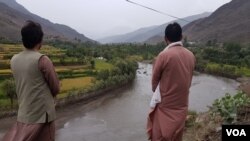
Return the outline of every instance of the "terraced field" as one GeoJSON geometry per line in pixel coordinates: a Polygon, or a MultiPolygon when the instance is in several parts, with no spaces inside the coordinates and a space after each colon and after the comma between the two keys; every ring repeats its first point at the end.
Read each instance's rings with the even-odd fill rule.
{"type": "MultiPolygon", "coordinates": [[[[56,72],[57,72],[61,82],[61,89],[60,93],[58,97],[61,98],[67,97],[68,93],[73,90],[79,89],[83,89],[89,87],[93,85],[93,80],[95,80],[96,72],[103,69],[112,69],[113,65],[102,60],[95,59],[95,68],[91,68],[91,64],[81,64],[77,57],[67,57],[66,54],[66,50],[61,49],[46,45],[42,47],[41,52],[42,53],[48,56],[49,56],[53,63],[54,63],[56,72]],[[62,60],[63,57],[63,62],[62,60]]],[[[10,62],[11,57],[24,49],[21,45],[12,45],[0,44],[0,109],[10,106],[10,102],[6,95],[5,94],[2,85],[5,79],[7,79],[11,78],[10,62]]]]}

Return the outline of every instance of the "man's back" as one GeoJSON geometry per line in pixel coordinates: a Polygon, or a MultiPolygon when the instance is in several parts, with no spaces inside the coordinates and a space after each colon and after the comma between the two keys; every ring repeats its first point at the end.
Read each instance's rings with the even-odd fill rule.
{"type": "Polygon", "coordinates": [[[188,50],[185,48],[181,46],[173,46],[168,49],[161,52],[157,58],[157,61],[154,67],[154,70],[152,79],[153,87],[157,86],[158,79],[159,79],[160,85],[160,90],[162,98],[162,101],[160,105],[169,108],[179,109],[180,108],[187,108],[188,104],[188,99],[189,89],[191,85],[192,77],[195,64],[195,58],[193,54],[188,50]]]}
{"type": "Polygon", "coordinates": [[[35,51],[26,50],[14,56],[11,60],[11,67],[16,84],[16,88],[18,99],[19,108],[17,120],[24,123],[43,123],[47,120],[49,122],[55,119],[55,111],[54,100],[50,90],[47,84],[44,79],[43,73],[39,70],[38,65],[39,60],[43,55],[35,51]]]}
{"type": "Polygon", "coordinates": [[[165,40],[168,45],[158,56],[155,63],[153,70],[152,83],[152,91],[155,91],[159,83],[160,86],[161,102],[157,104],[157,105],[149,114],[147,126],[147,131],[149,138],[153,141],[165,140],[166,141],[182,141],[183,131],[184,127],[188,109],[188,103],[189,89],[191,85],[192,78],[193,72],[195,65],[195,58],[192,52],[182,47],[182,31],[181,26],[177,23],[171,23],[166,27],[165,32],[165,40]]]}

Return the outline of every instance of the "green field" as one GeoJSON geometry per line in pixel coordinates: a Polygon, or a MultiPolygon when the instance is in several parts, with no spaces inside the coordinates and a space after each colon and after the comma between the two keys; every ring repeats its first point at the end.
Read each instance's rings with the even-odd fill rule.
{"type": "Polygon", "coordinates": [[[113,68],[113,65],[102,60],[100,60],[96,59],[95,62],[95,69],[98,70],[102,70],[109,69],[109,70],[113,68]]]}
{"type": "MultiPolygon", "coordinates": [[[[92,86],[96,76],[96,72],[106,69],[112,69],[114,66],[110,63],[106,62],[103,58],[103,60],[98,59],[94,59],[95,63],[95,64],[94,68],[92,68],[90,63],[84,64],[82,64],[78,62],[78,58],[74,57],[69,57],[65,56],[66,50],[61,49],[50,46],[43,46],[41,53],[42,53],[50,57],[55,66],[55,69],[61,79],[60,82],[61,86],[60,91],[61,89],[59,96],[58,94],[58,98],[62,98],[67,97],[70,91],[74,90],[87,88],[92,86]],[[61,58],[64,58],[64,64],[66,61],[66,65],[60,64],[61,58]]],[[[4,80],[11,77],[11,71],[9,68],[9,63],[12,56],[17,53],[23,50],[23,49],[22,45],[12,45],[0,44],[0,99],[0,109],[7,108],[5,107],[10,107],[10,101],[6,96],[3,91],[2,86],[4,80]]]]}

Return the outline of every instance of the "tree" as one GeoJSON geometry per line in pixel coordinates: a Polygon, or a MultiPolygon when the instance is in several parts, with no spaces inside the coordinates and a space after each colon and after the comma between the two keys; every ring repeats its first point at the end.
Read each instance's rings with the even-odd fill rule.
{"type": "Polygon", "coordinates": [[[79,56],[81,57],[77,58],[78,63],[82,64],[80,65],[85,65],[86,63],[85,57],[83,56],[79,56]]]}
{"type": "Polygon", "coordinates": [[[16,88],[15,83],[13,79],[8,79],[10,80],[5,80],[3,83],[2,87],[4,92],[9,99],[10,99],[11,103],[11,108],[13,108],[14,98],[15,100],[17,96],[16,93],[16,88]]]}
{"type": "Polygon", "coordinates": [[[110,74],[109,70],[100,70],[97,75],[97,80],[107,80],[108,79],[110,75],[108,74],[110,74]]]}
{"type": "Polygon", "coordinates": [[[91,68],[94,69],[95,67],[95,60],[91,60],[90,62],[91,64],[91,68]]]}

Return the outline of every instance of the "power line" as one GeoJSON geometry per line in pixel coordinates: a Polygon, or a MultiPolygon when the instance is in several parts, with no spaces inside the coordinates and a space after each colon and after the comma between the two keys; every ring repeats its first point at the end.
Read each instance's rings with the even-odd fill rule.
{"type": "Polygon", "coordinates": [[[193,21],[189,21],[185,19],[177,17],[178,16],[174,16],[170,14],[165,13],[155,9],[151,8],[147,6],[145,6],[141,4],[134,2],[130,0],[125,0],[128,2],[135,5],[142,7],[147,9],[161,14],[167,16],[177,19],[183,21],[187,23],[189,23],[193,22],[194,25],[199,26],[204,28],[207,27],[199,23],[193,21]]]}
{"type": "Polygon", "coordinates": [[[161,14],[167,16],[174,18],[179,20],[184,21],[188,23],[189,23],[191,22],[182,18],[180,18],[176,16],[171,15],[160,11],[149,7],[143,5],[132,1],[130,0],[125,0],[128,2],[135,5],[145,8],[150,10],[161,14]]]}

